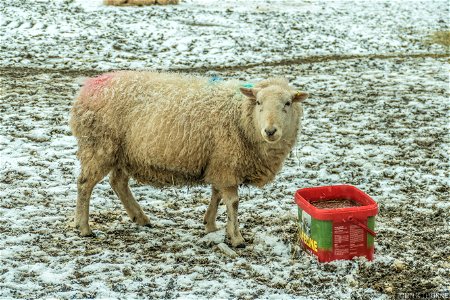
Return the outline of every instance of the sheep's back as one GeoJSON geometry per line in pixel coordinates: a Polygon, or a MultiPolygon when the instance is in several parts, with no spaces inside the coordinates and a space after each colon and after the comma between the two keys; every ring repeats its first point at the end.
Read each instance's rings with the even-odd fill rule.
{"type": "MultiPolygon", "coordinates": [[[[225,127],[231,133],[237,128],[239,105],[233,97],[238,89],[237,84],[231,83],[225,83],[220,85],[208,83],[207,78],[161,73],[139,72],[124,72],[116,80],[115,88],[120,98],[114,99],[117,103],[112,105],[118,118],[123,119],[118,123],[122,131],[124,155],[128,164],[137,172],[134,176],[144,178],[151,175],[143,175],[152,167],[152,175],[159,171],[161,179],[166,174],[170,174],[175,182],[177,177],[188,178],[192,181],[202,177],[212,153],[217,145],[216,139],[222,135],[225,127]],[[142,165],[142,171],[138,170],[142,165]]],[[[166,181],[169,179],[165,178],[157,181],[166,181]]]]}

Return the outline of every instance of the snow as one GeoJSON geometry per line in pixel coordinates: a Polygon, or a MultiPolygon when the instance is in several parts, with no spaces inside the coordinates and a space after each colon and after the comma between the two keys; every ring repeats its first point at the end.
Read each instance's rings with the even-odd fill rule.
{"type": "Polygon", "coordinates": [[[9,0],[0,3],[0,130],[0,298],[59,298],[284,299],[385,299],[401,292],[448,291],[450,274],[445,264],[449,251],[449,221],[448,48],[427,42],[428,35],[437,30],[448,30],[448,3],[444,1],[298,1],[187,0],[176,6],[132,7],[105,7],[100,0],[19,1],[9,0]],[[84,78],[103,71],[128,68],[181,70],[249,81],[272,76],[286,76],[294,86],[312,94],[305,104],[303,128],[299,141],[275,182],[260,190],[248,187],[240,188],[240,224],[248,247],[236,250],[237,257],[228,257],[216,245],[225,242],[225,208],[219,207],[217,232],[204,234],[202,220],[210,195],[208,187],[172,188],[157,189],[132,183],[131,189],[151,220],[152,227],[140,227],[130,222],[122,206],[104,179],[95,189],[91,201],[91,224],[96,238],[80,238],[72,225],[79,165],[76,159],[76,144],[67,124],[71,102],[84,78]],[[380,211],[376,221],[376,254],[373,262],[359,259],[321,264],[301,250],[296,239],[296,208],[292,197],[298,188],[341,183],[353,184],[369,194],[379,203],[380,211]],[[400,263],[406,264],[404,271],[394,269],[400,263]]]}
{"type": "Polygon", "coordinates": [[[50,66],[57,68],[107,69],[126,68],[177,68],[249,64],[316,55],[339,55],[404,52],[410,53],[427,52],[443,53],[444,49],[423,43],[425,33],[445,19],[445,1],[436,1],[430,7],[422,1],[411,1],[408,6],[401,1],[392,2],[378,1],[372,3],[345,1],[322,1],[270,2],[262,4],[255,1],[246,2],[222,1],[220,5],[199,1],[187,1],[178,6],[156,7],[105,7],[98,1],[59,1],[50,5],[44,2],[34,3],[32,10],[13,1],[2,8],[2,23],[8,30],[0,37],[5,55],[2,62],[7,65],[50,66]],[[333,20],[333,27],[324,26],[329,19],[333,20]],[[6,43],[12,39],[18,40],[18,44],[6,43]],[[261,22],[266,15],[271,15],[267,22],[261,22]],[[355,4],[360,8],[349,13],[355,4]],[[38,59],[29,59],[35,55],[38,59]]]}

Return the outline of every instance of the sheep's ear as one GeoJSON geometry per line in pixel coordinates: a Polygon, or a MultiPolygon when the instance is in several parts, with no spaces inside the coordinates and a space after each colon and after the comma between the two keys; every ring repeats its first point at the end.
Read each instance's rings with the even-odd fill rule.
{"type": "Polygon", "coordinates": [[[309,96],[309,94],[305,92],[297,91],[293,91],[292,94],[292,101],[295,102],[301,102],[308,98],[309,96]]]}
{"type": "Polygon", "coordinates": [[[251,99],[256,99],[256,97],[257,93],[261,90],[258,88],[250,88],[240,87],[240,90],[242,94],[251,99]]]}

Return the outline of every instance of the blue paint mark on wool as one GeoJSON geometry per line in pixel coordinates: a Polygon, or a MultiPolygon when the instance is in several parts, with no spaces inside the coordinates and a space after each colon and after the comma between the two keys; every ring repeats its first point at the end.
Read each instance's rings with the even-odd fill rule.
{"type": "MultiPolygon", "coordinates": [[[[209,78],[208,83],[213,85],[221,82],[225,80],[223,78],[216,75],[214,75],[209,78]]],[[[247,88],[253,88],[255,84],[251,83],[244,83],[240,85],[240,87],[247,88]]],[[[240,100],[242,100],[244,96],[243,95],[238,88],[235,95],[236,99],[237,98],[240,100]]]]}
{"type": "Polygon", "coordinates": [[[241,85],[243,86],[241,87],[246,88],[253,88],[254,86],[254,84],[252,83],[246,83],[241,85]]]}
{"type": "MultiPolygon", "coordinates": [[[[216,75],[213,75],[208,81],[208,83],[212,84],[220,82],[224,80],[223,78],[216,75]]],[[[253,88],[254,86],[254,84],[252,83],[245,83],[241,85],[241,87],[246,88],[253,88]]]]}
{"type": "Polygon", "coordinates": [[[210,84],[219,82],[223,81],[223,78],[222,78],[218,76],[213,76],[209,79],[208,83],[209,82],[210,84]]]}

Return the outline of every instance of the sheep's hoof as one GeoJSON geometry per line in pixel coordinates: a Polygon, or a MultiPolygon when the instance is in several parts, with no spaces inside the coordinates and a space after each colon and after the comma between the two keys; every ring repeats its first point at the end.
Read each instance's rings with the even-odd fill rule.
{"type": "Polygon", "coordinates": [[[150,219],[145,215],[139,215],[141,216],[136,216],[131,218],[131,220],[137,224],[142,226],[146,226],[150,224],[150,219]]]}
{"type": "Polygon", "coordinates": [[[214,224],[210,225],[206,224],[205,229],[206,234],[217,231],[220,229],[214,224]]]}
{"type": "Polygon", "coordinates": [[[235,242],[232,241],[229,236],[227,236],[227,240],[226,238],[228,244],[232,246],[234,248],[245,248],[246,246],[246,244],[244,240],[243,239],[235,241],[235,242]]]}
{"type": "Polygon", "coordinates": [[[246,243],[244,242],[240,243],[237,245],[233,247],[237,248],[245,248],[246,247],[246,243]]]}
{"type": "Polygon", "coordinates": [[[89,229],[80,230],[80,236],[83,237],[95,237],[95,235],[92,231],[92,230],[88,228],[89,229]]]}
{"type": "Polygon", "coordinates": [[[142,226],[146,226],[150,224],[150,220],[146,215],[142,215],[140,216],[136,216],[130,217],[130,220],[138,225],[142,226]]]}

